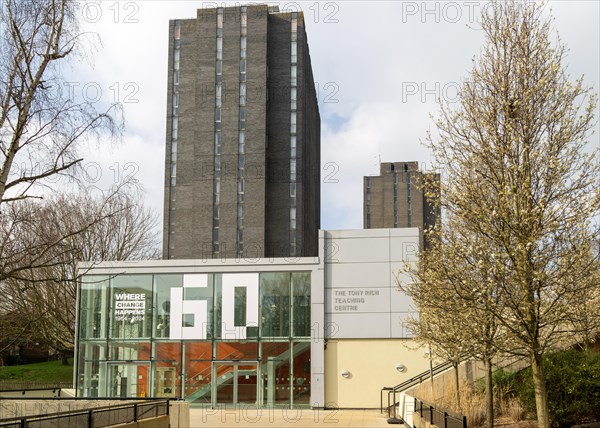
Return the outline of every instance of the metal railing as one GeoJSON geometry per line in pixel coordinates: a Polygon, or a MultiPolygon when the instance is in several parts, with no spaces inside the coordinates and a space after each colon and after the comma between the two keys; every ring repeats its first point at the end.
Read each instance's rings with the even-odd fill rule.
{"type": "Polygon", "coordinates": [[[467,428],[467,417],[463,415],[453,414],[437,409],[433,406],[416,398],[414,400],[414,409],[413,416],[419,413],[420,421],[420,425],[424,422],[430,425],[434,425],[441,428],[467,428]]]}
{"type": "Polygon", "coordinates": [[[34,428],[57,427],[99,428],[128,423],[169,415],[169,400],[155,400],[86,409],[68,411],[43,415],[34,415],[0,420],[0,428],[34,428]]]}
{"type": "Polygon", "coordinates": [[[380,392],[380,412],[383,413],[384,409],[384,401],[383,397],[384,393],[387,393],[387,405],[385,408],[387,409],[388,417],[392,417],[392,407],[393,409],[393,416],[395,419],[397,415],[396,408],[399,403],[396,399],[396,395],[410,388],[419,384],[433,376],[435,376],[453,367],[452,362],[448,362],[437,365],[430,370],[428,370],[403,382],[393,387],[383,387],[380,392]]]}
{"type": "Polygon", "coordinates": [[[0,381],[0,391],[2,392],[28,390],[40,390],[63,389],[68,389],[73,388],[72,382],[50,382],[28,381],[0,381]]]}

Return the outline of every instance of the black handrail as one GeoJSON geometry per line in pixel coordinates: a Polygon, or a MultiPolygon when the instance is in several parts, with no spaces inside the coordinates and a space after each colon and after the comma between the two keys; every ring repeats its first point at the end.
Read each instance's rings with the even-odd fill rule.
{"type": "Polygon", "coordinates": [[[449,412],[439,409],[434,406],[414,397],[414,414],[418,413],[422,422],[423,418],[427,424],[449,428],[467,428],[467,417],[463,415],[449,412]]]}
{"type": "Polygon", "coordinates": [[[87,427],[94,427],[94,415],[110,411],[111,412],[130,409],[133,410],[133,416],[120,421],[114,421],[116,424],[134,422],[152,417],[165,415],[169,416],[169,399],[160,401],[148,400],[145,402],[137,402],[128,404],[98,407],[90,409],[80,409],[41,415],[31,415],[4,419],[0,419],[0,427],[6,427],[19,426],[23,427],[28,426],[29,422],[54,420],[64,418],[83,417],[87,419],[87,427]],[[153,415],[148,415],[148,410],[141,413],[139,407],[148,407],[152,405],[152,410],[164,406],[164,413],[159,413],[158,409],[153,415]]]}
{"type": "Polygon", "coordinates": [[[427,379],[433,375],[434,376],[453,367],[453,363],[449,362],[445,362],[434,367],[430,370],[428,370],[401,383],[393,387],[383,387],[380,392],[380,412],[383,413],[383,393],[387,391],[387,407],[388,417],[391,416],[391,408],[394,407],[394,419],[396,416],[396,405],[400,403],[396,399],[396,394],[410,388],[423,382],[423,380],[427,379]],[[391,395],[393,395],[393,399],[391,403],[390,402],[391,395]]]}

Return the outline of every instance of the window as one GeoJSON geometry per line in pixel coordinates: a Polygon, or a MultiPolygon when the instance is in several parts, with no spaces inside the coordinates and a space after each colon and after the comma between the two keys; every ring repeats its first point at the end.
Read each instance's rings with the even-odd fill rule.
{"type": "Polygon", "coordinates": [[[176,117],[174,117],[172,121],[172,138],[173,140],[177,140],[178,136],[178,118],[176,117]]]}
{"type": "Polygon", "coordinates": [[[294,110],[292,113],[291,111],[290,122],[291,122],[290,129],[291,134],[296,134],[296,113],[294,110]]]}
{"type": "Polygon", "coordinates": [[[293,64],[297,63],[297,43],[296,41],[292,41],[291,44],[291,63],[293,64]]]}
{"type": "Polygon", "coordinates": [[[177,70],[179,69],[180,57],[180,50],[178,49],[177,48],[174,52],[174,69],[177,70]]]}
{"type": "Polygon", "coordinates": [[[246,313],[247,291],[247,287],[234,287],[234,327],[246,327],[246,313]]]}
{"type": "Polygon", "coordinates": [[[296,228],[296,208],[290,208],[290,228],[291,230],[295,230],[296,228]]]}
{"type": "Polygon", "coordinates": [[[218,8],[217,11],[217,28],[223,28],[223,8],[218,8]]]}
{"type": "Polygon", "coordinates": [[[290,273],[284,272],[278,273],[261,273],[260,276],[261,327],[261,337],[289,337],[290,331],[290,273]]]}

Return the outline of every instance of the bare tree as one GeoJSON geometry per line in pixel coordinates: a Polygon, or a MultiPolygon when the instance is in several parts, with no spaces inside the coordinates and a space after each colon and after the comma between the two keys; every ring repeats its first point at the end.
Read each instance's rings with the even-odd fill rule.
{"type": "Polygon", "coordinates": [[[17,221],[12,227],[15,234],[21,238],[21,246],[26,249],[41,247],[47,250],[46,263],[42,266],[30,267],[34,264],[27,256],[21,261],[23,268],[16,271],[1,283],[2,299],[0,308],[3,312],[19,313],[24,323],[19,327],[31,326],[57,351],[65,356],[73,351],[75,334],[74,329],[76,300],[76,288],[79,278],[76,264],[81,261],[151,259],[159,257],[155,215],[141,204],[141,196],[131,196],[120,191],[105,198],[88,196],[59,194],[42,202],[24,201],[10,205],[17,221]],[[56,245],[47,248],[46,243],[57,241],[56,245]]]}
{"type": "MultiPolygon", "coordinates": [[[[469,79],[463,86],[456,107],[444,106],[436,123],[439,136],[429,138],[429,143],[443,172],[442,204],[447,216],[459,219],[452,226],[460,229],[466,254],[462,254],[456,259],[448,257],[445,263],[462,265],[465,276],[476,278],[479,274],[478,264],[489,265],[498,303],[486,308],[510,340],[499,350],[528,357],[532,367],[538,424],[542,428],[549,428],[548,401],[542,361],[545,352],[573,343],[575,337],[581,337],[581,325],[575,322],[583,313],[581,299],[588,291],[598,290],[597,264],[592,251],[592,218],[600,211],[600,199],[597,182],[600,166],[595,159],[599,151],[589,152],[588,143],[594,123],[597,96],[578,79],[572,83],[564,68],[566,49],[558,38],[553,38],[552,21],[544,17],[543,6],[533,1],[492,1],[491,7],[483,8],[481,23],[487,41],[474,61],[469,79]],[[473,267],[464,263],[465,255],[477,262],[473,267]],[[483,241],[489,248],[487,255],[478,250],[483,241]]],[[[476,293],[485,294],[485,289],[475,288],[476,293]]],[[[470,305],[477,301],[465,295],[470,305]]]]}
{"type": "Polygon", "coordinates": [[[0,15],[0,122],[0,204],[20,199],[39,196],[35,188],[48,178],[60,174],[70,173],[81,160],[78,154],[78,145],[89,136],[102,133],[114,136],[121,132],[122,120],[114,121],[113,114],[118,112],[119,106],[115,104],[108,106],[105,111],[97,111],[94,104],[88,101],[77,101],[61,73],[70,58],[82,58],[86,50],[86,42],[90,42],[90,36],[78,34],[77,9],[78,3],[70,0],[38,0],[34,1],[6,0],[1,4],[0,15]]]}
{"type": "Polygon", "coordinates": [[[49,180],[63,175],[76,176],[77,167],[80,162],[79,147],[91,137],[118,137],[122,130],[123,123],[119,104],[112,104],[99,111],[94,103],[73,96],[70,85],[61,74],[71,59],[81,60],[97,41],[92,35],[79,33],[77,15],[78,2],[70,0],[38,0],[34,1],[6,0],[0,3],[0,212],[3,241],[0,245],[0,282],[28,268],[52,268],[55,264],[57,251],[64,247],[62,241],[70,236],[51,235],[46,241],[29,239],[34,227],[34,218],[29,210],[39,210],[37,205],[12,207],[15,201],[42,197],[48,193],[49,180]],[[33,247],[24,247],[29,242],[33,247]]]}

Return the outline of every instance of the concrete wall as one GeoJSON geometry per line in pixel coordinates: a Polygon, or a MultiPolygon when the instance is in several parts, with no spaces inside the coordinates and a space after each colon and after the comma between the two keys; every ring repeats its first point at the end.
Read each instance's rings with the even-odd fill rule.
{"type": "Polygon", "coordinates": [[[335,339],[348,338],[406,338],[411,336],[406,322],[414,308],[410,298],[398,290],[397,280],[403,283],[409,281],[407,275],[401,273],[407,264],[417,262],[419,247],[419,232],[417,228],[398,229],[325,231],[325,261],[326,265],[325,280],[325,310],[326,324],[330,326],[327,337],[335,339]]]}
{"type": "Polygon", "coordinates": [[[423,350],[411,339],[384,339],[358,340],[346,339],[344,340],[329,340],[326,345],[325,354],[325,399],[326,407],[352,408],[379,408],[381,387],[394,386],[429,369],[429,360],[425,358],[423,350]],[[397,364],[402,364],[407,368],[402,373],[396,369],[397,364]],[[346,379],[340,375],[343,370],[348,370],[351,374],[346,379]]]}

